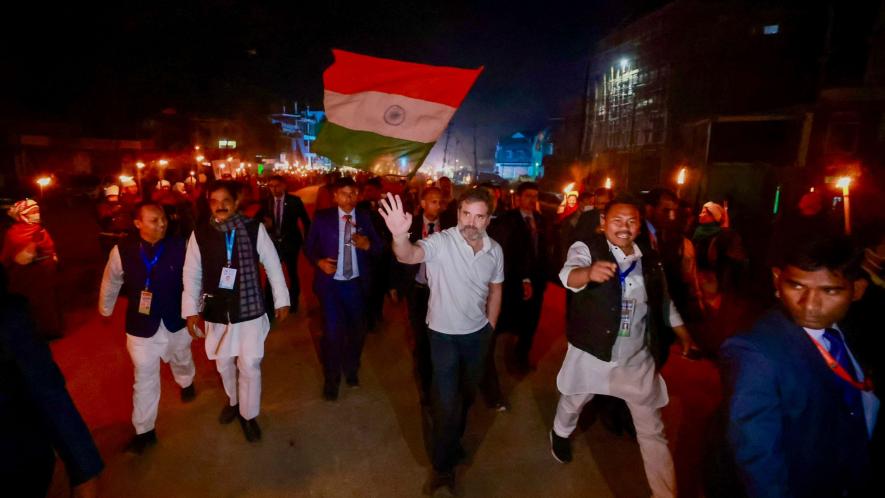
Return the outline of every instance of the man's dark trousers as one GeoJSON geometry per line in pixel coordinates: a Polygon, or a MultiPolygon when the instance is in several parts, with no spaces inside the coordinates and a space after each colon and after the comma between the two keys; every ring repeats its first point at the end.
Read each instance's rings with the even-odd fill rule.
{"type": "Polygon", "coordinates": [[[537,330],[542,310],[543,299],[547,283],[543,277],[537,277],[532,279],[532,295],[530,299],[521,301],[515,312],[517,320],[513,325],[517,333],[518,338],[515,348],[515,355],[518,361],[523,362],[527,365],[529,354],[531,350],[534,336],[537,330]]]}
{"type": "Polygon", "coordinates": [[[415,282],[411,282],[406,293],[409,317],[414,341],[413,357],[414,373],[419,386],[419,393],[422,404],[428,404],[432,398],[431,394],[433,371],[430,349],[429,333],[426,321],[430,292],[428,286],[415,282]]]}
{"type": "Polygon", "coordinates": [[[326,295],[318,296],[321,303],[324,323],[324,331],[321,341],[321,353],[326,385],[337,387],[340,383],[342,369],[346,377],[357,376],[366,331],[365,324],[365,296],[359,277],[347,281],[332,280],[327,289],[326,295]]]}
{"type": "Polygon", "coordinates": [[[488,345],[493,333],[492,327],[488,324],[477,332],[463,335],[445,334],[429,330],[433,375],[433,439],[431,460],[434,469],[439,472],[451,472],[457,463],[461,437],[465,430],[467,413],[474,400],[477,388],[483,374],[488,345]]]}

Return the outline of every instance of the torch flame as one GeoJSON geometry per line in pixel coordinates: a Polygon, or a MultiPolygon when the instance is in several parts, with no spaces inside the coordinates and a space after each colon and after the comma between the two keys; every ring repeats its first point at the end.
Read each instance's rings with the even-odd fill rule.
{"type": "Polygon", "coordinates": [[[612,181],[610,177],[607,177],[605,181],[605,188],[610,190],[612,187],[612,181]]]}
{"type": "Polygon", "coordinates": [[[573,191],[574,187],[574,182],[570,183],[563,189],[563,192],[567,194],[572,191],[573,191]]]}
{"type": "Polygon", "coordinates": [[[677,184],[680,185],[684,185],[686,177],[686,168],[684,167],[679,170],[679,172],[677,178],[677,184]]]}
{"type": "Polygon", "coordinates": [[[51,182],[51,178],[46,176],[37,179],[36,182],[40,187],[44,187],[48,186],[51,182]]]}

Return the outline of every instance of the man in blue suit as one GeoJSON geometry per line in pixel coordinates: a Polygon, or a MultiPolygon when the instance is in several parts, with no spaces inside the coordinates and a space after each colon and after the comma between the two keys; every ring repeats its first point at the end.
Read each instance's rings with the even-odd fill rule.
{"type": "Polygon", "coordinates": [[[728,441],[739,474],[749,496],[866,496],[869,492],[871,439],[876,428],[879,400],[869,381],[870,373],[857,360],[845,338],[855,336],[846,330],[843,320],[852,303],[862,297],[867,282],[861,278],[858,254],[848,239],[812,236],[800,239],[780,257],[773,270],[774,284],[781,307],[761,319],[750,331],[731,338],[721,348],[728,415],[728,441]]]}
{"type": "Polygon", "coordinates": [[[369,213],[355,208],[358,192],[356,184],[351,177],[342,177],[333,184],[333,199],[338,206],[317,211],[309,232],[305,248],[306,257],[317,268],[314,274],[314,290],[321,304],[324,330],[321,342],[321,355],[325,379],[323,397],[331,402],[337,399],[342,369],[347,384],[354,388],[359,386],[358,372],[365,333],[366,296],[370,289],[373,268],[371,260],[380,253],[381,242],[373,226],[369,213]]]}

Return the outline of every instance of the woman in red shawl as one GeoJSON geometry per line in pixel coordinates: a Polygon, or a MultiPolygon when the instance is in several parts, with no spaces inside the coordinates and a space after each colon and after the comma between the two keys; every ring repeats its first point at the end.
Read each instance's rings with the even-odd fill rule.
{"type": "Polygon", "coordinates": [[[36,322],[38,334],[47,339],[60,337],[62,330],[61,310],[56,288],[57,256],[52,238],[41,224],[39,207],[35,201],[27,199],[15,203],[8,213],[16,222],[7,230],[0,253],[0,259],[8,275],[8,292],[23,295],[30,303],[33,318],[36,322]]]}

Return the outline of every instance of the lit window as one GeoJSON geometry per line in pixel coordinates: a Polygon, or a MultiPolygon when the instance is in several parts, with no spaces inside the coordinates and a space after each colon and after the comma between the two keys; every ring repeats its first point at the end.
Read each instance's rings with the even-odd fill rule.
{"type": "Polygon", "coordinates": [[[779,24],[774,24],[770,25],[765,25],[763,28],[763,34],[766,35],[774,35],[779,33],[779,24]]]}

